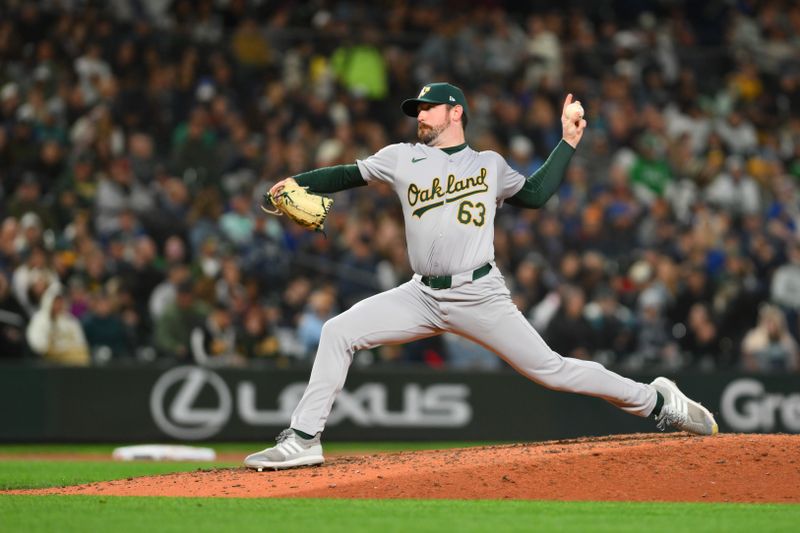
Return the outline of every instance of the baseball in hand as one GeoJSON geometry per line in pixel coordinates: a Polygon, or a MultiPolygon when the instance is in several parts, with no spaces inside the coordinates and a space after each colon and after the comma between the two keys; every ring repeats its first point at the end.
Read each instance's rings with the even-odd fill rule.
{"type": "Polygon", "coordinates": [[[584,110],[579,100],[574,102],[569,104],[566,108],[565,114],[568,119],[574,122],[581,120],[584,116],[584,110]]]}

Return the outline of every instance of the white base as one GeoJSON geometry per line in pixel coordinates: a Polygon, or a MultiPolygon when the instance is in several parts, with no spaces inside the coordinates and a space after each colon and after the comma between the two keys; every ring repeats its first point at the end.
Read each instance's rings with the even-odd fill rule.
{"type": "Polygon", "coordinates": [[[141,460],[154,460],[191,461],[212,461],[216,459],[216,454],[214,450],[210,448],[197,447],[180,445],[171,445],[150,444],[146,445],[140,445],[120,447],[115,449],[112,454],[113,459],[126,461],[141,460]]]}

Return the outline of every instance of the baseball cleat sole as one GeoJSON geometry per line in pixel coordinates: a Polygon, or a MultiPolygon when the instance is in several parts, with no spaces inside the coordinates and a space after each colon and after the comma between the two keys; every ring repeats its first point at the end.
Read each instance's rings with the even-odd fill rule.
{"type": "Polygon", "coordinates": [[[285,461],[273,462],[266,461],[256,462],[251,462],[245,465],[247,468],[256,470],[260,472],[266,469],[277,470],[293,468],[295,467],[320,465],[324,463],[324,456],[307,456],[285,461]]]}

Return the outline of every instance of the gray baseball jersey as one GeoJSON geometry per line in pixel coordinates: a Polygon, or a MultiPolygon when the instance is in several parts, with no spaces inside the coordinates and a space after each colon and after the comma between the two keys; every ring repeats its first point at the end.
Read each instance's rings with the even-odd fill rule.
{"type": "Polygon", "coordinates": [[[411,267],[417,273],[423,275],[447,275],[470,271],[493,260],[494,219],[497,208],[503,200],[513,195],[523,187],[526,177],[511,168],[498,153],[490,151],[479,152],[467,147],[453,154],[422,144],[397,143],[387,146],[369,158],[356,162],[365,181],[378,181],[388,183],[395,189],[403,207],[406,236],[411,267]]]}
{"type": "Polygon", "coordinates": [[[477,152],[468,147],[451,154],[426,145],[401,143],[388,146],[357,164],[364,181],[383,181],[394,188],[402,204],[411,266],[415,272],[413,279],[396,288],[363,300],[325,324],[307,389],[292,416],[291,428],[313,435],[323,430],[336,397],[344,385],[349,367],[356,351],[386,344],[397,344],[448,332],[466,337],[490,349],[523,375],[547,387],[599,397],[632,414],[647,417],[656,404],[656,389],[611,372],[598,363],[560,356],[551,349],[515,306],[501,274],[493,263],[494,220],[497,207],[523,187],[526,178],[511,168],[501,156],[491,151],[477,152]],[[424,281],[423,276],[448,276],[448,283],[436,287],[424,281]]]}

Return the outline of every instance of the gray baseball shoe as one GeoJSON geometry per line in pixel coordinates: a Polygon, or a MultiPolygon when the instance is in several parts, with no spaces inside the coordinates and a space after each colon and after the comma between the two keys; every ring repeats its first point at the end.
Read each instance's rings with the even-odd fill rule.
{"type": "Polygon", "coordinates": [[[650,384],[664,397],[664,404],[660,413],[656,418],[658,429],[663,431],[668,427],[673,427],[677,429],[699,435],[714,435],[718,433],[718,426],[712,414],[699,403],[690,399],[680,391],[674,382],[664,377],[658,377],[650,384]]]}
{"type": "Polygon", "coordinates": [[[312,439],[304,439],[300,437],[290,428],[282,431],[276,439],[276,446],[257,452],[246,457],[244,463],[246,467],[260,471],[264,469],[283,469],[301,466],[318,465],[324,462],[323,453],[319,433],[312,439]]]}

